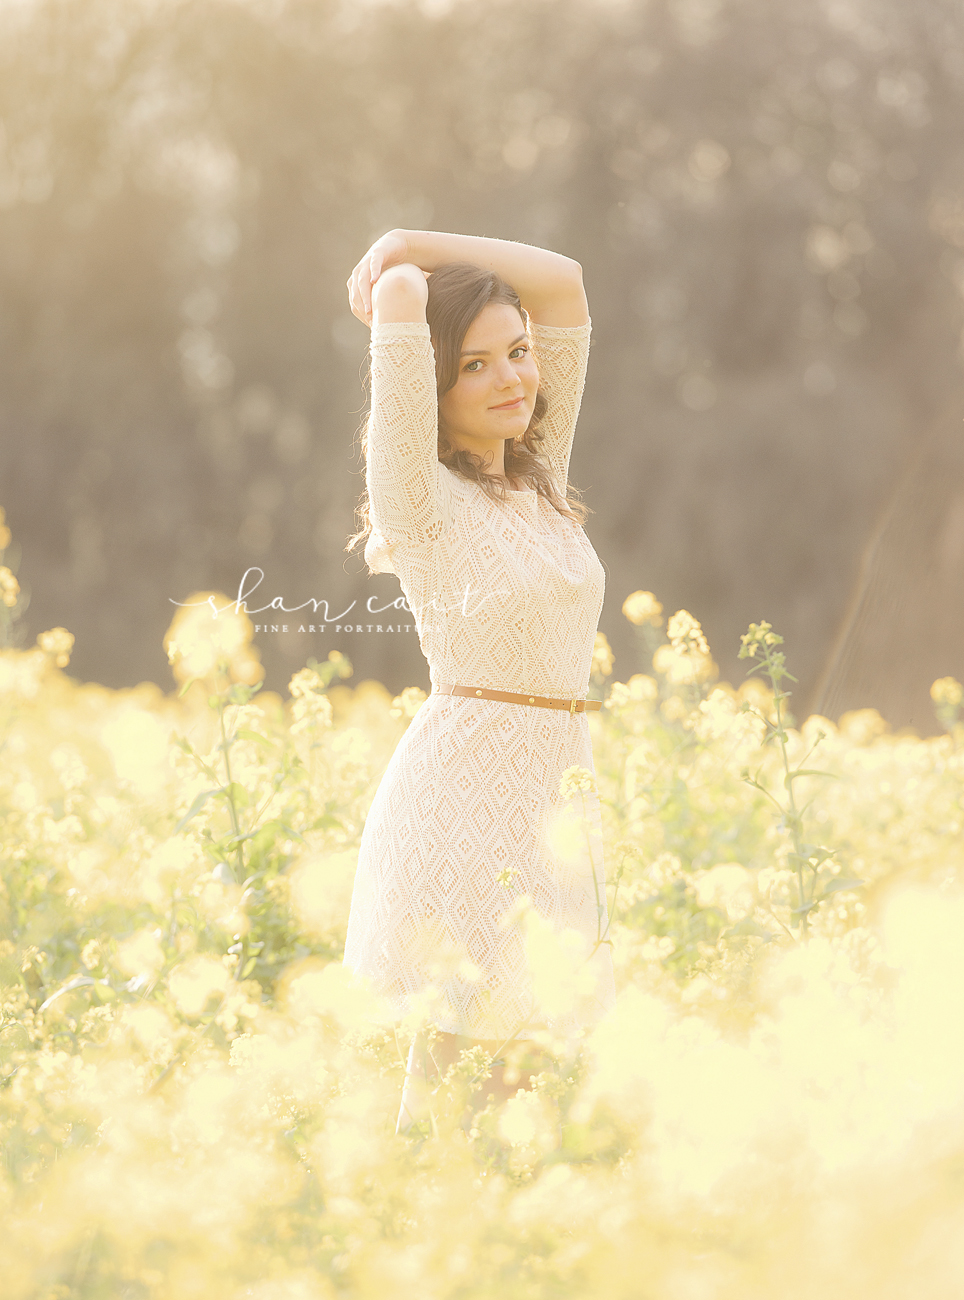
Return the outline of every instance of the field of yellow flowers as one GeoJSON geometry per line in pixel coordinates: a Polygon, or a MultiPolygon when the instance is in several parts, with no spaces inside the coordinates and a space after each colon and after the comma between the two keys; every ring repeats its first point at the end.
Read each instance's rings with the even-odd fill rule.
{"type": "MultiPolygon", "coordinates": [[[[622,609],[638,633],[641,672],[617,682],[606,640],[598,637],[592,687],[606,707],[590,716],[604,828],[609,925],[619,996],[611,1016],[582,1040],[545,1039],[548,1065],[530,1090],[477,1114],[469,1132],[458,1122],[480,1061],[463,1058],[434,1093],[432,1124],[414,1140],[393,1131],[413,1023],[393,1024],[374,994],[351,983],[340,963],[359,836],[381,772],[424,696],[414,687],[394,699],[375,682],[350,686],[351,664],[337,653],[294,674],[286,698],[264,691],[250,621],[218,593],[197,593],[164,639],[177,687],[111,690],[69,678],[70,633],[54,628],[29,649],[9,646],[19,591],[12,569],[0,566],[0,861],[0,1192],[2,1300],[321,1300],[384,1297],[625,1300],[946,1300],[964,1294],[964,1066],[964,898],[961,887],[964,757],[960,684],[945,678],[932,691],[944,736],[893,735],[875,712],[794,721],[780,637],[765,622],[748,629],[742,652],[751,673],[737,690],[721,684],[698,622],[682,610],[667,620],[651,593],[634,592],[622,609]]],[[[580,952],[545,935],[529,949],[537,980],[557,1011],[580,994],[580,952]]],[[[576,815],[592,776],[571,769],[565,789],[576,815]]]]}

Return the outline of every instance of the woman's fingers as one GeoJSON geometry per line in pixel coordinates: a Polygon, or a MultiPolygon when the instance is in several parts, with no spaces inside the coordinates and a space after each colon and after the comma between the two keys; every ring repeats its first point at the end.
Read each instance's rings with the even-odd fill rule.
{"type": "Polygon", "coordinates": [[[364,286],[364,282],[367,276],[363,261],[357,265],[347,283],[349,296],[350,307],[354,315],[368,325],[371,318],[371,300],[370,281],[368,285],[367,302],[364,286]]]}

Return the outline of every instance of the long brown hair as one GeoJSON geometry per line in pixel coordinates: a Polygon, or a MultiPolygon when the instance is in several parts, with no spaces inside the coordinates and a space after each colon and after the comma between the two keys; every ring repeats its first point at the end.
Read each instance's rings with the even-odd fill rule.
{"type": "MultiPolygon", "coordinates": [[[[496,273],[466,262],[455,262],[441,266],[429,276],[426,314],[435,355],[437,394],[439,399],[458,383],[461,347],[472,323],[488,304],[506,304],[514,307],[527,327],[528,319],[516,290],[496,273]]],[[[565,485],[566,497],[561,496],[549,467],[537,451],[545,436],[538,430],[547,410],[547,400],[540,385],[529,425],[523,437],[505,441],[503,480],[485,473],[486,459],[470,451],[454,447],[448,441],[440,420],[437,449],[439,461],[460,477],[479,484],[488,497],[505,502],[508,480],[518,480],[539,493],[561,514],[582,526],[591,512],[571,485],[565,485]]],[[[344,548],[349,552],[366,540],[372,530],[367,488],[355,512],[362,526],[344,548]]],[[[361,431],[362,454],[367,456],[368,422],[367,416],[361,431]]]]}

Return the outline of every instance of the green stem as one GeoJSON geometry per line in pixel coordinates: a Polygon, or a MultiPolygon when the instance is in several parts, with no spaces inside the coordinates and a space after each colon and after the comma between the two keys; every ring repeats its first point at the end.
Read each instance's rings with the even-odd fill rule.
{"type": "Polygon", "coordinates": [[[604,905],[600,898],[599,884],[596,872],[589,825],[589,818],[586,808],[585,792],[580,790],[580,796],[582,807],[582,813],[583,829],[586,842],[592,876],[596,903],[597,923],[597,931],[596,948],[602,941],[602,920],[604,905]]]}
{"type": "MultiPolygon", "coordinates": [[[[233,793],[233,779],[230,766],[230,744],[227,737],[224,721],[225,707],[223,693],[219,692],[217,696],[218,703],[217,707],[224,760],[226,779],[226,791],[233,831],[235,836],[241,836],[241,831],[239,817],[233,793]]],[[[237,859],[239,875],[239,880],[244,880],[246,874],[242,842],[237,842],[235,848],[237,859]]]]}
{"type": "MultiPolygon", "coordinates": [[[[776,726],[773,730],[779,742],[784,772],[784,782],[788,797],[788,804],[784,811],[784,817],[790,831],[795,856],[798,885],[799,905],[803,907],[810,900],[806,898],[802,871],[803,853],[799,831],[800,815],[796,805],[792,780],[787,780],[791,772],[787,748],[787,736],[784,723],[783,702],[789,695],[780,689],[781,665],[774,663],[772,650],[768,645],[765,649],[767,673],[773,686],[776,726]]],[[[804,938],[808,933],[808,913],[804,911],[801,915],[801,928],[804,938]]]]}

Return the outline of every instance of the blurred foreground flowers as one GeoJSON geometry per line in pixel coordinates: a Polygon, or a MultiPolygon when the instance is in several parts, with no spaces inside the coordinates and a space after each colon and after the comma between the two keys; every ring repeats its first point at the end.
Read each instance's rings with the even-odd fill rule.
{"type": "MultiPolygon", "coordinates": [[[[415,1145],[392,1132],[412,1024],[393,1028],[375,995],[350,981],[340,962],[358,840],[377,779],[424,698],[414,687],[394,698],[376,683],[343,684],[352,667],[338,652],[294,674],[287,699],[265,691],[244,618],[179,611],[166,639],[180,694],[148,685],[120,692],[69,680],[70,633],[55,628],[31,651],[0,651],[0,1003],[0,1132],[3,1138],[4,1300],[134,1297],[145,1300],[305,1300],[418,1293],[438,1297],[705,1297],[709,1300],[961,1294],[959,1169],[964,1159],[964,1050],[954,1029],[964,988],[964,898],[960,886],[964,777],[959,682],[943,678],[932,694],[949,734],[933,739],[891,734],[873,710],[832,721],[788,715],[779,638],[763,623],[746,635],[754,672],[737,690],[719,683],[699,623],[684,610],[667,619],[650,593],[635,593],[624,612],[640,631],[643,670],[605,688],[606,709],[590,715],[597,770],[569,769],[560,794],[577,811],[590,797],[602,815],[612,950],[620,989],[616,1010],[587,1038],[544,1037],[549,1066],[513,1101],[480,1114],[468,1136],[458,1125],[460,1089],[485,1073],[485,1061],[465,1058],[439,1092],[437,1137],[415,1145]]],[[[585,952],[539,917],[518,899],[536,990],[554,1015],[585,995],[585,952]]],[[[613,669],[612,651],[600,641],[592,670],[597,686],[613,669]]]]}

